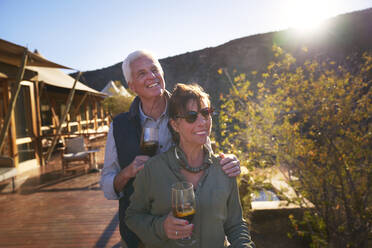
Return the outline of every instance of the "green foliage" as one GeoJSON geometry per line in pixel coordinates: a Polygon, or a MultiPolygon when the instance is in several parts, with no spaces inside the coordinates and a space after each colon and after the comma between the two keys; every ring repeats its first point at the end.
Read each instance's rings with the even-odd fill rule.
{"type": "MultiPolygon", "coordinates": [[[[229,93],[223,100],[219,117],[221,134],[218,146],[239,155],[243,165],[251,172],[258,168],[276,166],[286,171],[289,183],[294,189],[296,194],[292,201],[306,210],[302,220],[291,219],[297,235],[311,238],[313,247],[367,247],[368,234],[372,226],[372,150],[372,102],[371,79],[372,57],[369,53],[347,57],[342,64],[331,61],[306,61],[300,65],[296,65],[296,59],[274,44],[273,49],[276,61],[270,62],[266,71],[259,76],[256,71],[249,74],[258,83],[252,84],[244,74],[238,75],[230,82],[233,86],[229,93]]],[[[254,183],[263,182],[264,178],[259,179],[253,178],[254,183]]],[[[250,194],[252,190],[245,190],[244,194],[250,194]]],[[[248,178],[243,176],[244,181],[248,178]]]]}
{"type": "MultiPolygon", "coordinates": [[[[104,99],[103,104],[104,107],[109,113],[112,118],[116,116],[117,114],[128,111],[132,102],[134,98],[135,97],[131,94],[130,96],[124,96],[116,93],[112,96],[108,97],[104,99]]],[[[115,82],[116,85],[119,86],[118,83],[121,85],[121,83],[119,82],[115,82]]]]}

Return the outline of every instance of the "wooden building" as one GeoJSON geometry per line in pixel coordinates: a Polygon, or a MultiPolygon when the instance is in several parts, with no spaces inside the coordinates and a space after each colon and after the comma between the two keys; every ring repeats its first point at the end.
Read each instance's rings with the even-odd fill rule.
{"type": "Polygon", "coordinates": [[[59,69],[70,69],[47,60],[37,53],[28,52],[26,48],[0,39],[0,129],[6,132],[0,154],[14,158],[16,167],[33,167],[43,165],[49,151],[55,137],[59,144],[66,136],[83,135],[88,138],[96,137],[107,133],[110,120],[101,103],[105,95],[81,83],[59,69]],[[9,112],[9,106],[13,105],[13,96],[17,96],[13,110],[9,112]],[[9,119],[9,127],[6,128],[7,119],[9,119]],[[17,87],[20,93],[15,93],[17,87]],[[67,101],[72,98],[72,103],[67,101]]]}

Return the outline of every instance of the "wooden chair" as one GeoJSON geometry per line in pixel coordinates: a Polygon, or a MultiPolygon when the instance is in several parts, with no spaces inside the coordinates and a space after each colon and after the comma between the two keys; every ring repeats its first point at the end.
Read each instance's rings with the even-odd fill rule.
{"type": "Polygon", "coordinates": [[[14,161],[12,158],[5,156],[1,156],[0,154],[0,182],[11,178],[12,182],[12,190],[14,193],[15,187],[15,177],[17,174],[17,169],[15,168],[14,161]]]}
{"type": "Polygon", "coordinates": [[[76,138],[65,139],[65,146],[62,148],[63,152],[61,153],[62,167],[63,173],[65,173],[65,171],[69,169],[69,166],[73,167],[84,165],[86,172],[87,170],[86,166],[88,165],[90,169],[91,167],[91,155],[92,153],[87,150],[84,140],[84,137],[81,136],[76,138]]]}

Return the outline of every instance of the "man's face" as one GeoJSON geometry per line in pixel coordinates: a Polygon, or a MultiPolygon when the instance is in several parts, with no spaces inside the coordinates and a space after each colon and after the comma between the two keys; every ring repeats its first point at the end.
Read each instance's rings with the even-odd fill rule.
{"type": "Polygon", "coordinates": [[[130,89],[136,93],[140,98],[151,98],[161,96],[164,92],[165,88],[165,84],[162,72],[158,64],[155,63],[153,59],[146,56],[142,56],[131,63],[131,78],[132,76],[131,82],[128,83],[130,89]]]}

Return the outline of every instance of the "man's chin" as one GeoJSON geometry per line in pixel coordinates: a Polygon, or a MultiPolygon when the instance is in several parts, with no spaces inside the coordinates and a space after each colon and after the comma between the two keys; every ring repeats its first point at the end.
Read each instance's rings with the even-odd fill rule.
{"type": "Polygon", "coordinates": [[[146,93],[146,98],[159,97],[163,95],[165,91],[165,90],[160,88],[158,89],[152,89],[146,92],[147,94],[146,93]]]}

